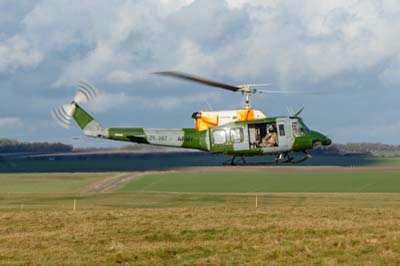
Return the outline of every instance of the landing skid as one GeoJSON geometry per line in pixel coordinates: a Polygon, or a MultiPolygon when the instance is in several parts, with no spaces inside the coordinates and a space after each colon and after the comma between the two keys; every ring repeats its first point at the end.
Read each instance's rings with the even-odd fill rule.
{"type": "Polygon", "coordinates": [[[283,153],[279,154],[275,157],[275,161],[271,162],[246,162],[243,155],[239,156],[233,156],[233,158],[223,162],[223,165],[240,166],[244,166],[265,165],[270,165],[291,164],[296,164],[301,163],[307,160],[308,159],[312,158],[312,155],[304,151],[302,152],[306,155],[305,156],[297,160],[296,161],[294,157],[291,157],[289,153],[283,153]]]}

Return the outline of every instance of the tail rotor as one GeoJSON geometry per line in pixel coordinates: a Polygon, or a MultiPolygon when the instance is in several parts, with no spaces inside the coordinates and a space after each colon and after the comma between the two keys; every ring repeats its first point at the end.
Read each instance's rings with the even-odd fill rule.
{"type": "Polygon", "coordinates": [[[98,91],[95,87],[88,83],[84,81],[78,81],[78,88],[73,100],[70,104],[65,104],[57,107],[52,110],[51,114],[54,120],[62,127],[67,129],[70,128],[72,118],[76,110],[76,104],[86,103],[94,100],[98,95],[98,91]]]}

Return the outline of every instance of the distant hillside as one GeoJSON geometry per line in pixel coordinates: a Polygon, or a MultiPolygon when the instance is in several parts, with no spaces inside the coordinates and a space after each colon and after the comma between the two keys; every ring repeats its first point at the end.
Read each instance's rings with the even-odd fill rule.
{"type": "Polygon", "coordinates": [[[0,138],[0,153],[51,153],[70,152],[73,150],[73,146],[60,143],[30,143],[20,142],[15,140],[0,138]]]}
{"type": "Polygon", "coordinates": [[[400,145],[391,145],[379,143],[349,143],[347,144],[334,144],[327,147],[320,148],[316,150],[316,154],[329,155],[363,154],[369,156],[382,157],[396,157],[400,156],[400,145]]]}

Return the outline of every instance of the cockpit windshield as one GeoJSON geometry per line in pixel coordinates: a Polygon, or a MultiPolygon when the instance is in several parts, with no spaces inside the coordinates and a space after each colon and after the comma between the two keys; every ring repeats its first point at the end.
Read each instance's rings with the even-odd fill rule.
{"type": "Polygon", "coordinates": [[[307,133],[310,134],[311,132],[311,130],[306,126],[308,125],[305,125],[303,121],[301,122],[307,133]]]}

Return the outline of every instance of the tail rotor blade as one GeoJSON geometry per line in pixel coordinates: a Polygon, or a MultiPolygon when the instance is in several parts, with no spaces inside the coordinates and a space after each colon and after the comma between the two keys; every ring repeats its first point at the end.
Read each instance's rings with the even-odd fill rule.
{"type": "Polygon", "coordinates": [[[73,115],[76,109],[75,105],[69,104],[65,105],[63,105],[62,108],[63,110],[67,116],[67,117],[71,118],[73,115]]]}
{"type": "Polygon", "coordinates": [[[98,92],[96,88],[88,83],[84,81],[80,81],[78,84],[78,89],[76,94],[74,98],[74,101],[77,103],[85,103],[91,101],[96,98],[96,97],[98,94],[98,92]]]}
{"type": "Polygon", "coordinates": [[[77,92],[74,98],[74,102],[79,103],[84,103],[89,102],[90,98],[88,97],[90,97],[86,91],[80,88],[77,91],[77,92]]]}
{"type": "Polygon", "coordinates": [[[60,106],[55,108],[51,111],[51,114],[54,120],[62,127],[67,129],[70,127],[71,121],[71,116],[68,116],[68,114],[64,108],[62,107],[64,106],[60,106]]]}
{"type": "Polygon", "coordinates": [[[78,86],[79,86],[88,90],[88,92],[91,94],[92,98],[90,99],[94,99],[98,95],[98,91],[96,87],[89,83],[85,81],[80,81],[78,82],[78,86]]]}

